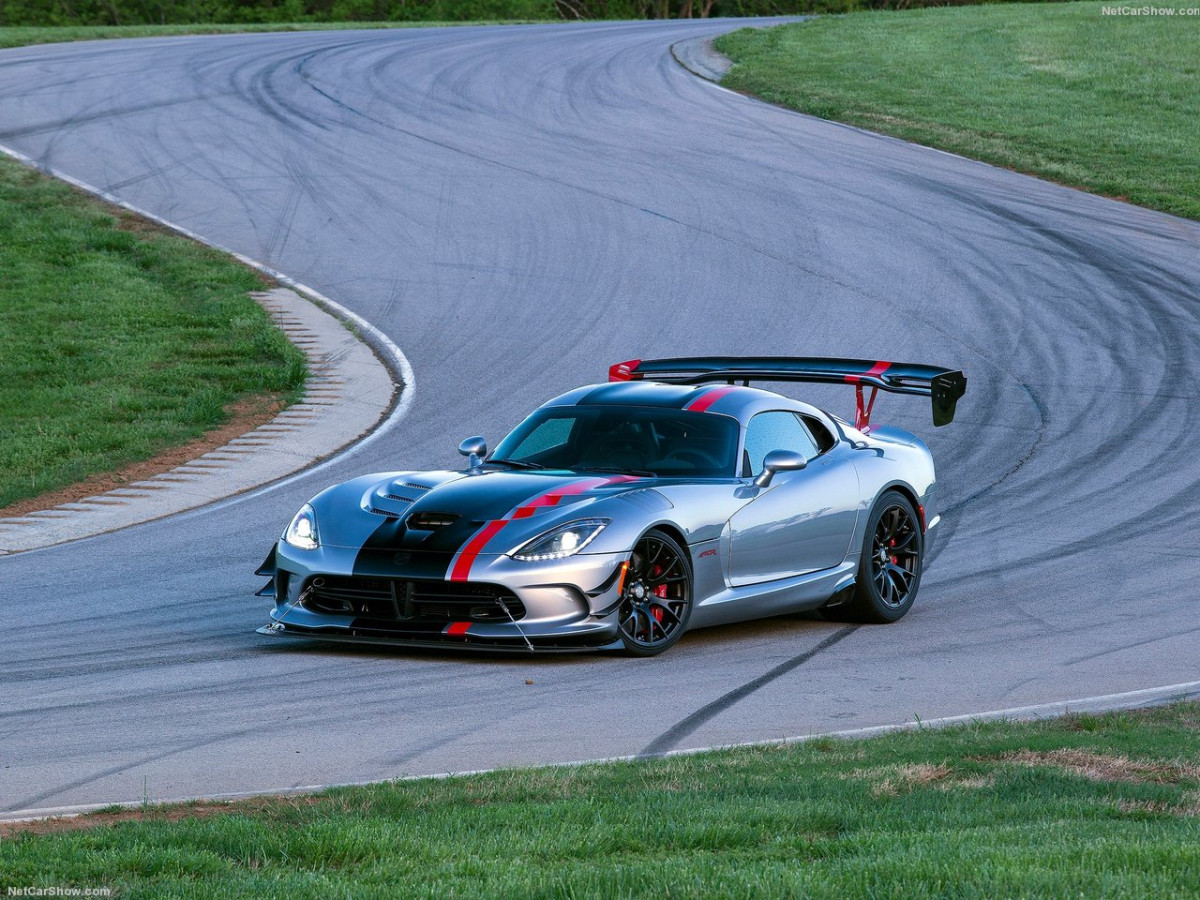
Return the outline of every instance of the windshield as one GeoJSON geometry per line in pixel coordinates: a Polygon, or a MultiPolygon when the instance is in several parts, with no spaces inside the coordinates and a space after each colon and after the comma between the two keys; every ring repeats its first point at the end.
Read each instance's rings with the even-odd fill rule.
{"type": "Polygon", "coordinates": [[[726,416],[669,409],[607,406],[548,407],[534,412],[501,442],[490,459],[549,469],[598,470],[652,474],[667,477],[714,477],[734,475],[739,423],[726,416]]]}

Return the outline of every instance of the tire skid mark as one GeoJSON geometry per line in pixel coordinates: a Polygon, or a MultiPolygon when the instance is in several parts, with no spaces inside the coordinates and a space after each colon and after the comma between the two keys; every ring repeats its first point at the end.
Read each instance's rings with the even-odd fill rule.
{"type": "Polygon", "coordinates": [[[679,743],[711,720],[763,687],[794,670],[826,650],[831,648],[858,630],[862,626],[850,625],[839,629],[823,639],[814,647],[773,668],[762,675],[726,693],[685,717],[652,741],[639,753],[639,757],[661,756],[677,747],[679,743]]]}

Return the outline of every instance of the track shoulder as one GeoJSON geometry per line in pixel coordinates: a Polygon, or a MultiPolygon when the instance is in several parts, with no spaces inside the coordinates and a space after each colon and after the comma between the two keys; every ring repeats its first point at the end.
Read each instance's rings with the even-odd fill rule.
{"type": "Polygon", "coordinates": [[[0,520],[0,555],[44,548],[160,519],[242,493],[293,474],[327,458],[375,429],[386,417],[403,385],[381,359],[338,318],[288,288],[278,288],[255,295],[281,330],[306,356],[309,372],[303,399],[279,413],[273,420],[202,456],[145,480],[78,501],[0,520]]]}

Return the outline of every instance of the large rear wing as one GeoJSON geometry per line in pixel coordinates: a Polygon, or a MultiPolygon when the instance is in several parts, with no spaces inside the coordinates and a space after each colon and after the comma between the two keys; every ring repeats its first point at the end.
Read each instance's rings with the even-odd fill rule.
{"type": "Polygon", "coordinates": [[[720,381],[731,384],[761,381],[854,384],[856,391],[856,428],[867,430],[877,390],[931,397],[933,425],[942,426],[953,421],[957,402],[965,393],[967,381],[963,372],[929,365],[835,358],[761,357],[699,357],[651,360],[632,360],[613,365],[609,371],[609,381],[646,380],[678,384],[697,384],[720,381]],[[870,396],[864,402],[863,387],[871,387],[870,396]]]}

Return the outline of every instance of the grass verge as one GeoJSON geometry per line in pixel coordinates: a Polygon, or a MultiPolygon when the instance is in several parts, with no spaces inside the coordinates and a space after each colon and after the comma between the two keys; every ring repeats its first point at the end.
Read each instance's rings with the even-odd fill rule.
{"type": "Polygon", "coordinates": [[[559,19],[549,20],[515,19],[511,20],[496,20],[429,22],[371,22],[359,21],[335,23],[249,23],[227,24],[211,23],[164,25],[27,27],[23,26],[0,27],[0,49],[39,44],[91,40],[194,35],[281,32],[340,30],[362,30],[504,24],[534,24],[563,21],[559,19]]]}
{"type": "Polygon", "coordinates": [[[856,13],[763,30],[744,29],[718,39],[716,46],[736,63],[722,84],[798,110],[932,146],[1182,216],[1200,217],[1200,16],[1104,15],[1110,4],[1086,3],[1020,4],[856,13]]]}
{"type": "Polygon", "coordinates": [[[225,256],[112,207],[11,160],[0,158],[0,467],[0,508],[157,454],[221,426],[236,408],[263,396],[285,402],[297,396],[305,376],[305,361],[247,293],[264,287],[261,276],[225,256]]]}
{"type": "Polygon", "coordinates": [[[123,897],[393,896],[420,897],[989,897],[1018,896],[1195,897],[1200,875],[1200,704],[1186,703],[1156,709],[1031,723],[996,723],[896,734],[864,741],[821,739],[800,745],[740,749],[656,760],[498,773],[334,790],[319,796],[109,812],[77,820],[4,827],[0,850],[0,886],[112,887],[123,897]]]}

